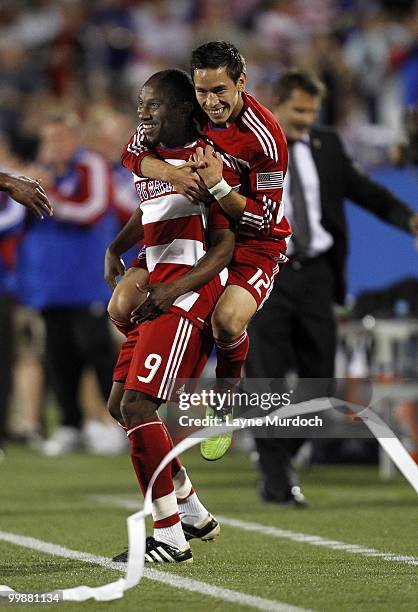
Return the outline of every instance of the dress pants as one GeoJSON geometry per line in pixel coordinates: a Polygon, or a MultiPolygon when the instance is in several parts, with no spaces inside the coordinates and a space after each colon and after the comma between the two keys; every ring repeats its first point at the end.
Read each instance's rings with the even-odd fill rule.
{"type": "Polygon", "coordinates": [[[112,384],[113,367],[115,360],[115,348],[110,334],[108,316],[104,311],[97,312],[92,309],[86,308],[53,308],[44,310],[42,314],[46,328],[46,362],[50,383],[58,402],[61,413],[61,425],[81,428],[82,422],[82,412],[79,400],[79,389],[82,372],[87,367],[92,367],[95,372],[104,400],[108,398],[112,384]]]}
{"type": "MultiPolygon", "coordinates": [[[[322,255],[302,262],[291,260],[280,274],[269,299],[260,312],[256,314],[249,328],[250,348],[246,363],[246,378],[267,378],[282,379],[291,371],[296,372],[300,379],[316,378],[329,380],[333,377],[336,346],[336,329],[333,311],[333,274],[326,257],[322,255]]],[[[259,465],[267,492],[279,500],[285,498],[290,490],[297,482],[297,476],[291,466],[292,457],[303,443],[305,439],[277,438],[277,432],[270,430],[271,436],[255,439],[259,457],[259,465]]],[[[292,401],[304,401],[323,394],[323,384],[319,381],[316,390],[312,384],[303,385],[302,380],[292,401]]],[[[273,382],[275,391],[284,390],[284,381],[273,382]]]]}

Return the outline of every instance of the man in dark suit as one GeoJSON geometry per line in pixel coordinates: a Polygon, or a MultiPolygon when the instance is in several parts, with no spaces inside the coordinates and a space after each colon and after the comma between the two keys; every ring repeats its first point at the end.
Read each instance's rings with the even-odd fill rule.
{"type": "MultiPolygon", "coordinates": [[[[246,364],[247,378],[284,378],[290,370],[297,373],[300,379],[329,379],[333,377],[336,346],[336,328],[333,310],[333,303],[343,303],[346,291],[345,266],[348,247],[348,240],[344,209],[344,199],[348,198],[389,224],[411,233],[418,234],[418,215],[386,189],[368,178],[354,163],[347,154],[337,133],[332,129],[314,126],[325,90],[323,84],[314,76],[299,70],[292,70],[283,75],[279,81],[277,90],[278,100],[276,115],[287,137],[289,149],[289,166],[284,188],[285,213],[293,228],[293,235],[288,248],[289,262],[281,273],[269,299],[250,325],[250,349],[246,364]]],[[[263,478],[260,484],[260,494],[264,500],[298,506],[306,505],[290,460],[305,440],[301,439],[267,437],[256,439],[260,468],[263,478]]],[[[309,399],[311,390],[297,399],[309,399]]]]}

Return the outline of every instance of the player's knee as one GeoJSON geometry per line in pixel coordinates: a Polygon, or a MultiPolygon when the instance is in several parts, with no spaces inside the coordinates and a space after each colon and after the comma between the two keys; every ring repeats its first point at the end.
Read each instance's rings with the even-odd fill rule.
{"type": "Polygon", "coordinates": [[[110,414],[114,419],[120,423],[123,423],[123,419],[121,411],[120,403],[116,401],[111,397],[109,397],[109,399],[107,403],[107,408],[110,414]]]}
{"type": "Polygon", "coordinates": [[[246,329],[246,323],[236,310],[238,309],[228,306],[223,306],[222,308],[216,309],[212,317],[212,328],[214,337],[220,340],[229,340],[237,337],[246,329]]]}
{"type": "Polygon", "coordinates": [[[128,390],[124,393],[120,407],[121,414],[124,422],[127,427],[131,427],[148,421],[157,416],[155,407],[149,405],[141,399],[140,395],[137,392],[128,390]]]}
{"type": "Polygon", "coordinates": [[[113,382],[110,394],[107,403],[107,408],[111,416],[117,421],[122,424],[124,423],[120,407],[122,398],[124,393],[124,384],[121,382],[113,382]]]}
{"type": "Polygon", "coordinates": [[[118,287],[116,287],[109,301],[107,309],[109,316],[116,321],[123,323],[130,321],[130,316],[132,309],[132,300],[127,296],[123,290],[118,291],[118,287]]]}

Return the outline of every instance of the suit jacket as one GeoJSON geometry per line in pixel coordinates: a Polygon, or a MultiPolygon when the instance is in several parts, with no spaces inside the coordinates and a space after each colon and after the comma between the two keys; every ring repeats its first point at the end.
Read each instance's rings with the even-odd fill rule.
{"type": "Polygon", "coordinates": [[[346,291],[346,260],[348,249],[348,236],[343,199],[348,198],[356,204],[369,211],[387,223],[409,232],[408,222],[413,212],[407,205],[385,188],[369,178],[353,161],[347,154],[340,138],[336,132],[329,128],[317,127],[311,130],[310,144],[313,157],[319,175],[322,216],[321,222],[324,227],[333,237],[334,243],[331,249],[326,253],[334,274],[334,297],[337,303],[344,303],[346,291]]]}

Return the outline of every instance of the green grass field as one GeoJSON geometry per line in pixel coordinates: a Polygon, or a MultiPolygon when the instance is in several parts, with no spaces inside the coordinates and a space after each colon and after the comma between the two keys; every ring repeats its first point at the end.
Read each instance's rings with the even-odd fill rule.
{"type": "MultiPolygon", "coordinates": [[[[194,565],[151,566],[156,569],[238,592],[306,609],[330,611],[409,611],[417,608],[417,565],[333,549],[332,544],[318,545],[241,529],[224,524],[220,538],[214,543],[193,542],[194,565]]],[[[183,459],[203,501],[215,515],[365,547],[388,553],[417,556],[417,500],[414,491],[401,477],[390,483],[379,482],[376,469],[363,467],[315,467],[303,476],[304,490],[310,502],[310,509],[298,510],[261,503],[255,493],[255,468],[246,456],[232,453],[216,464],[205,463],[194,450],[185,454],[183,459]]],[[[121,551],[126,543],[126,517],[133,511],[116,506],[111,500],[100,503],[93,496],[113,496],[131,501],[135,499],[136,485],[128,456],[102,457],[77,454],[49,460],[34,452],[11,446],[5,461],[0,465],[1,531],[35,538],[71,549],[109,557],[121,551]]],[[[121,572],[74,559],[55,556],[6,542],[0,538],[0,582],[22,592],[37,592],[82,585],[96,586],[120,578],[121,572]]],[[[122,600],[104,603],[94,602],[60,604],[64,610],[155,611],[200,611],[209,606],[212,612],[249,610],[238,598],[236,603],[170,586],[161,581],[143,579],[139,585],[127,592],[122,600]]],[[[37,604],[41,610],[57,609],[57,605],[37,604]]],[[[9,609],[26,611],[28,606],[13,604],[9,609]]]]}

